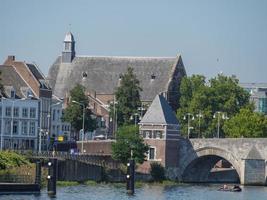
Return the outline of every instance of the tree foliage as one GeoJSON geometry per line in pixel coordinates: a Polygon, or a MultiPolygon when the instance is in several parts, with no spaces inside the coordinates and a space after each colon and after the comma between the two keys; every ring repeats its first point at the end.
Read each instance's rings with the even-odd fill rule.
{"type": "Polygon", "coordinates": [[[137,163],[143,163],[145,159],[147,151],[148,151],[148,145],[144,143],[143,138],[139,135],[138,131],[138,127],[133,126],[135,125],[131,125],[129,126],[124,126],[120,127],[117,133],[117,137],[116,142],[112,143],[112,157],[116,160],[118,160],[124,164],[127,164],[128,161],[131,157],[131,149],[133,154],[132,157],[135,161],[137,163]]]}
{"type": "Polygon", "coordinates": [[[254,112],[249,109],[244,109],[246,108],[242,109],[241,109],[239,113],[238,113],[224,124],[223,129],[227,137],[266,137],[267,135],[267,117],[262,114],[255,112],[254,112]]]}
{"type": "Polygon", "coordinates": [[[91,111],[88,107],[88,98],[85,94],[85,89],[82,85],[78,84],[70,91],[70,99],[71,99],[70,103],[66,109],[64,110],[63,119],[65,121],[69,122],[76,131],[78,131],[82,129],[83,115],[83,106],[73,102],[74,101],[79,102],[79,103],[84,105],[85,107],[85,132],[94,130],[96,128],[96,124],[95,120],[91,117],[92,112],[91,111]]]}
{"type": "MultiPolygon", "coordinates": [[[[115,93],[116,100],[117,104],[116,106],[117,118],[117,122],[120,127],[122,125],[133,124],[134,120],[130,118],[132,117],[134,113],[138,112],[138,106],[139,108],[141,104],[140,97],[140,91],[142,91],[141,87],[139,85],[140,83],[133,71],[133,68],[129,67],[126,73],[122,75],[121,76],[120,85],[117,89],[115,93]]],[[[111,116],[113,115],[114,111],[113,105],[111,105],[111,116]]]]}
{"type": "Polygon", "coordinates": [[[14,167],[20,167],[18,166],[29,164],[29,161],[23,156],[14,152],[8,151],[0,151],[0,169],[8,169],[14,167]]]}
{"type": "MultiPolygon", "coordinates": [[[[213,137],[216,132],[217,118],[213,117],[215,112],[219,111],[230,117],[234,116],[242,108],[247,107],[252,110],[252,106],[249,102],[249,93],[242,88],[238,85],[238,79],[234,76],[228,77],[220,74],[216,77],[211,79],[207,82],[205,77],[201,75],[194,75],[191,77],[184,77],[181,82],[180,91],[181,95],[180,102],[180,107],[177,111],[177,116],[180,121],[183,134],[187,133],[188,124],[187,117],[185,121],[184,118],[186,113],[190,113],[194,115],[195,120],[191,120],[190,125],[195,128],[191,132],[191,137],[203,136],[206,137],[213,137]],[[199,119],[196,115],[201,113],[203,117],[199,119]]],[[[225,122],[221,119],[221,125],[225,122]]],[[[223,130],[220,135],[224,135],[223,130]]]]}

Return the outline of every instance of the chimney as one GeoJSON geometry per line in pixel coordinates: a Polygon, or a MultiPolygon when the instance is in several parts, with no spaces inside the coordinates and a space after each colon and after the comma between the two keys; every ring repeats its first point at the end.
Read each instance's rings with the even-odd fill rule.
{"type": "Polygon", "coordinates": [[[15,56],[13,55],[9,55],[6,60],[5,59],[4,65],[12,65],[12,64],[15,60],[15,56]]]}
{"type": "Polygon", "coordinates": [[[15,61],[15,56],[13,55],[9,55],[7,59],[7,60],[14,61],[15,61]]]}

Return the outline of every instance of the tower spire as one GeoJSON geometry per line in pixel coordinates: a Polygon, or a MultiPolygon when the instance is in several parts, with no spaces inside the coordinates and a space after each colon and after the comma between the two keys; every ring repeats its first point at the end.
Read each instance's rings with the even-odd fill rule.
{"type": "Polygon", "coordinates": [[[71,63],[75,56],[75,41],[72,33],[70,31],[65,35],[64,44],[64,48],[62,54],[62,62],[65,63],[71,63]]]}

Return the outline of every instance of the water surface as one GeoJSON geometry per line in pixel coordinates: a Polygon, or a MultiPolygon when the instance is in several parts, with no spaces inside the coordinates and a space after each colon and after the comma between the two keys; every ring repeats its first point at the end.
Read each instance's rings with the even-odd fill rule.
{"type": "MultiPolygon", "coordinates": [[[[167,200],[184,200],[237,200],[267,200],[267,187],[242,187],[243,191],[241,192],[226,192],[218,191],[219,185],[192,185],[172,186],[150,185],[145,185],[141,187],[136,189],[135,195],[131,196],[126,194],[125,187],[108,184],[98,184],[93,186],[87,185],[83,185],[64,187],[57,187],[57,193],[56,198],[52,199],[66,200],[87,200],[91,199],[102,200],[167,200]]],[[[46,190],[42,190],[41,194],[39,196],[29,195],[0,195],[0,200],[44,200],[51,199],[47,195],[46,190]]]]}

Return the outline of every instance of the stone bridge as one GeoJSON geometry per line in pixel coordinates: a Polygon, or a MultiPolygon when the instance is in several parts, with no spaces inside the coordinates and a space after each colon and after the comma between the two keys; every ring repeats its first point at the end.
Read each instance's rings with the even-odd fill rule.
{"type": "MultiPolygon", "coordinates": [[[[178,143],[179,154],[178,163],[178,167],[171,172],[171,173],[176,174],[176,178],[186,182],[207,182],[211,170],[218,161],[224,159],[229,162],[236,171],[236,174],[241,184],[248,185],[266,185],[267,169],[267,138],[259,138],[255,139],[247,138],[233,138],[221,139],[216,138],[212,139],[181,139],[178,143]]],[[[172,170],[169,168],[168,173],[172,170]]]]}

